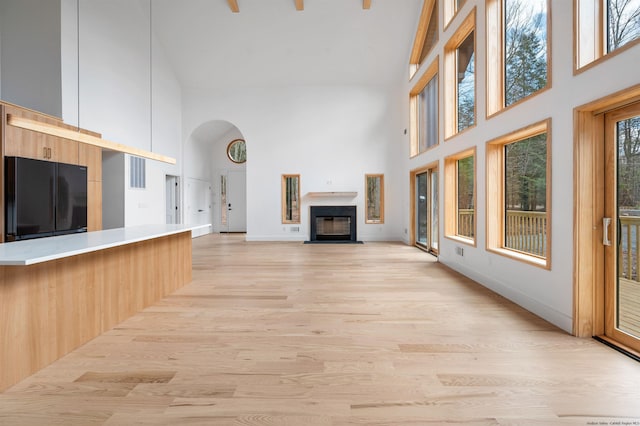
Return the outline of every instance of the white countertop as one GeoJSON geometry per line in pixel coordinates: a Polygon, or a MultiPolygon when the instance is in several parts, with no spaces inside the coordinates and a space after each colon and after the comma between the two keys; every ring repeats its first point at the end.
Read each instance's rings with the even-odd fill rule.
{"type": "Polygon", "coordinates": [[[208,227],[208,225],[149,225],[90,232],[5,243],[0,245],[0,266],[25,266],[101,250],[124,245],[208,227]]]}

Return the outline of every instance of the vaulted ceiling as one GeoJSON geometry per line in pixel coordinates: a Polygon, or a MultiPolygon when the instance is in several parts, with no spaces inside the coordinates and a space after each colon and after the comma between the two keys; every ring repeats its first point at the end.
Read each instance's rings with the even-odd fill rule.
{"type": "Polygon", "coordinates": [[[255,87],[294,85],[356,84],[397,84],[408,75],[408,62],[423,0],[157,0],[153,0],[153,30],[172,64],[178,78],[185,87],[194,88],[255,87]]]}

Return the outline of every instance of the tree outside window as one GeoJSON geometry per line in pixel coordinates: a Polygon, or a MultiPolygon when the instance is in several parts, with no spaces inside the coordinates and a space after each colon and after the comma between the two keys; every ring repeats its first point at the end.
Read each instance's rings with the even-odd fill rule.
{"type": "Polygon", "coordinates": [[[457,161],[457,208],[458,212],[457,225],[457,235],[469,238],[474,238],[475,220],[475,185],[474,181],[475,177],[474,162],[475,164],[474,156],[468,156],[457,161]]]}
{"type": "Polygon", "coordinates": [[[475,43],[474,38],[475,31],[472,31],[457,49],[457,80],[458,84],[457,89],[457,97],[458,109],[457,113],[458,121],[457,131],[459,132],[475,124],[475,63],[474,47],[475,43]]]}
{"type": "Polygon", "coordinates": [[[640,37],[640,0],[607,0],[607,11],[608,35],[607,40],[608,52],[615,50],[632,41],[640,37]]]}
{"type": "Polygon", "coordinates": [[[509,106],[547,86],[547,0],[504,0],[505,39],[504,54],[505,79],[504,84],[505,106],[509,106]]]}

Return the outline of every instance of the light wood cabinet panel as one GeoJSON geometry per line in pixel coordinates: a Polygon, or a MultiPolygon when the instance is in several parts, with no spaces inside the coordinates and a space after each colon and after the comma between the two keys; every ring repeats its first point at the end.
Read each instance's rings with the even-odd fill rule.
{"type": "Polygon", "coordinates": [[[88,182],[98,182],[102,181],[102,149],[96,146],[80,143],[79,146],[79,164],[88,167],[88,182]]]}
{"type": "Polygon", "coordinates": [[[36,159],[73,164],[78,164],[78,142],[61,139],[40,133],[21,129],[17,129],[8,127],[5,140],[5,155],[36,159]]]}
{"type": "Polygon", "coordinates": [[[102,230],[102,182],[95,182],[89,181],[87,188],[87,224],[88,232],[102,230]]]}

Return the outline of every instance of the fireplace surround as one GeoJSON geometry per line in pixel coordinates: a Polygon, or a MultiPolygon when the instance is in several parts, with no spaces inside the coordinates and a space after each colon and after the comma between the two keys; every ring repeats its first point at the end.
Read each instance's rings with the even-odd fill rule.
{"type": "Polygon", "coordinates": [[[357,210],[356,206],[310,206],[310,238],[309,243],[358,243],[357,238],[357,229],[356,225],[357,221],[357,210]]]}

